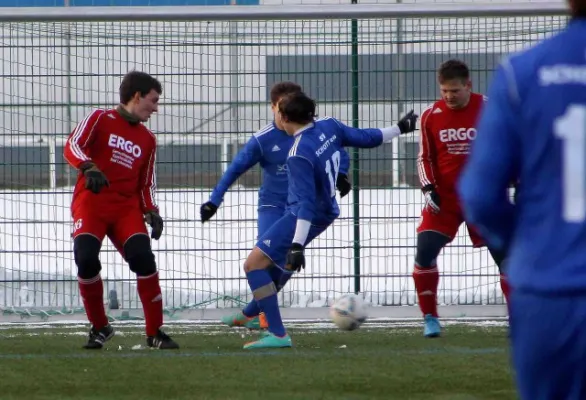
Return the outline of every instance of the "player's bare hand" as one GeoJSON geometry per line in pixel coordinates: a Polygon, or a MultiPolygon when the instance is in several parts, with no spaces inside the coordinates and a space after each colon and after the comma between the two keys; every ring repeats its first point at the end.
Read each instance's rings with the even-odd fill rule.
{"type": "Polygon", "coordinates": [[[419,116],[413,112],[415,110],[411,110],[398,121],[397,125],[399,128],[401,132],[401,134],[409,133],[415,131],[416,127],[416,124],[419,116]]]}
{"type": "Polygon", "coordinates": [[[342,198],[348,194],[352,188],[351,183],[347,175],[342,173],[339,173],[337,179],[336,186],[339,191],[342,198]]]}
{"type": "Polygon", "coordinates": [[[435,214],[440,211],[440,204],[441,202],[440,197],[435,188],[431,187],[423,187],[423,191],[425,199],[425,207],[431,212],[435,214]]]}
{"type": "Polygon", "coordinates": [[[91,163],[86,163],[80,168],[83,173],[85,177],[85,187],[89,190],[96,194],[98,194],[104,186],[109,186],[109,182],[104,174],[95,164],[91,163]]]}
{"type": "Polygon", "coordinates": [[[207,221],[211,219],[215,214],[216,213],[218,208],[215,204],[210,201],[208,201],[201,206],[200,210],[200,214],[202,223],[207,221]]]}
{"type": "Polygon", "coordinates": [[[150,225],[152,229],[151,234],[151,238],[157,241],[161,237],[164,225],[163,220],[159,214],[155,211],[150,211],[145,214],[145,219],[146,223],[150,225]]]}
{"type": "Polygon", "coordinates": [[[286,263],[289,267],[289,269],[299,272],[303,268],[305,268],[305,263],[304,250],[303,246],[297,243],[293,243],[287,254],[286,263]]]}

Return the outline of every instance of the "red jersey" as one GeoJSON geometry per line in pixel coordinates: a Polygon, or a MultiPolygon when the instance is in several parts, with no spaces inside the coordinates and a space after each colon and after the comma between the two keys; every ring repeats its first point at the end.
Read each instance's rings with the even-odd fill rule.
{"type": "Polygon", "coordinates": [[[420,181],[422,186],[433,185],[440,190],[444,191],[455,192],[455,187],[461,172],[466,162],[472,141],[476,139],[476,124],[486,97],[476,93],[472,93],[469,102],[463,109],[452,109],[448,107],[443,99],[436,102],[422,113],[421,124],[420,149],[417,162],[420,181]]]}
{"type": "Polygon", "coordinates": [[[159,212],[155,200],[156,181],[155,168],[156,138],[142,123],[130,124],[116,109],[111,110],[95,110],[79,123],[68,138],[64,151],[64,158],[72,166],[78,170],[82,163],[91,161],[104,173],[109,182],[109,187],[103,187],[97,196],[85,188],[85,176],[80,172],[75,186],[72,202],[72,210],[82,204],[89,207],[109,205],[114,207],[139,206],[143,213],[154,210],[159,212]]]}

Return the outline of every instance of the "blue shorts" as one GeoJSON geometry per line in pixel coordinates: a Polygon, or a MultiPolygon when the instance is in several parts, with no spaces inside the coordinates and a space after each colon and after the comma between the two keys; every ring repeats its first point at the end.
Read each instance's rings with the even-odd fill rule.
{"type": "MultiPolygon", "coordinates": [[[[285,269],[286,259],[287,254],[291,246],[295,233],[297,221],[297,217],[289,212],[288,212],[270,227],[258,240],[256,245],[265,255],[271,259],[274,265],[283,270],[285,269]]],[[[306,246],[314,239],[327,229],[331,225],[335,219],[335,218],[328,218],[316,219],[315,223],[312,223],[305,245],[306,246]]]]}
{"type": "Polygon", "coordinates": [[[275,224],[279,219],[283,217],[285,213],[285,209],[284,207],[268,205],[263,205],[258,207],[258,216],[257,221],[258,233],[257,238],[261,237],[265,233],[269,230],[271,226],[275,224]]]}
{"type": "Polygon", "coordinates": [[[513,362],[516,372],[516,377],[519,395],[522,400],[581,400],[586,398],[586,294],[551,295],[530,293],[514,289],[511,294],[511,314],[510,319],[513,362]]]}

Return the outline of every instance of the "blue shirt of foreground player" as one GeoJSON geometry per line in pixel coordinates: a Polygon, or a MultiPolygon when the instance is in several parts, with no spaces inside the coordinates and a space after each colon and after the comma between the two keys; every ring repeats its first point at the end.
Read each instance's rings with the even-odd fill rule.
{"type": "Polygon", "coordinates": [[[294,135],[295,139],[287,160],[289,181],[288,210],[297,217],[297,226],[293,243],[305,245],[312,221],[332,222],[339,214],[339,209],[335,196],[335,183],[340,170],[341,156],[344,147],[349,146],[364,148],[371,148],[379,146],[383,141],[383,135],[386,142],[401,134],[397,126],[384,129],[385,135],[381,129],[367,129],[361,130],[343,129],[335,131],[327,129],[318,123],[311,123],[294,135]]]}
{"type": "Polygon", "coordinates": [[[509,280],[514,288],[545,292],[576,291],[586,289],[586,58],[584,50],[584,41],[586,37],[586,20],[572,20],[565,31],[524,52],[505,60],[496,71],[489,93],[490,100],[485,107],[479,123],[477,138],[473,146],[467,167],[463,173],[459,189],[467,219],[478,228],[488,242],[497,249],[509,249],[508,270],[509,280]],[[508,183],[518,178],[520,182],[517,204],[514,208],[506,196],[508,183]]]}
{"type": "MultiPolygon", "coordinates": [[[[272,122],[254,134],[235,158],[213,190],[210,201],[218,207],[222,202],[225,194],[233,183],[242,175],[256,164],[260,164],[262,171],[262,183],[259,189],[259,207],[268,206],[285,208],[287,201],[288,186],[287,163],[287,155],[295,139],[279,128],[272,122]]],[[[349,127],[334,118],[325,117],[316,120],[316,125],[324,129],[335,132],[346,131],[354,131],[358,129],[349,127]]],[[[340,155],[340,164],[339,169],[341,173],[347,174],[349,167],[349,157],[346,151],[341,148],[340,155]]]]}

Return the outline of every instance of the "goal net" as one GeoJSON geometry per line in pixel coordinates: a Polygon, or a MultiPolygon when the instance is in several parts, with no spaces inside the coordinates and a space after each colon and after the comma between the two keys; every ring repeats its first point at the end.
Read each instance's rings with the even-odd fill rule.
{"type": "MultiPolygon", "coordinates": [[[[353,24],[351,20],[301,20],[210,22],[172,22],[0,23],[0,237],[0,308],[9,314],[81,312],[72,247],[69,205],[76,176],[63,159],[63,145],[69,132],[91,109],[116,106],[120,78],[133,68],[153,74],[164,84],[160,110],[148,124],[158,137],[158,201],[166,226],[161,240],[153,242],[166,307],[171,311],[202,307],[236,307],[251,299],[241,265],[255,242],[257,191],[261,176],[257,166],[234,184],[212,222],[204,224],[199,221],[199,208],[242,145],[256,131],[272,120],[268,95],[271,84],[284,80],[297,81],[318,102],[319,116],[331,116],[360,127],[383,127],[395,122],[400,115],[413,107],[418,113],[438,97],[434,70],[445,59],[456,57],[470,64],[474,89],[484,93],[498,59],[553,34],[565,25],[565,17],[525,17],[506,18],[362,19],[353,24]]],[[[296,276],[279,296],[282,306],[323,307],[340,294],[358,289],[374,305],[415,305],[416,299],[411,276],[415,251],[415,233],[422,205],[415,161],[418,150],[416,134],[379,148],[351,153],[355,161],[350,174],[356,190],[341,200],[341,218],[308,247],[306,270],[296,276]]],[[[442,276],[438,301],[442,304],[503,304],[497,269],[486,250],[472,248],[463,226],[454,242],[445,249],[438,260],[442,276]]],[[[101,253],[106,302],[124,309],[139,309],[134,276],[106,239],[101,253]]]]}

